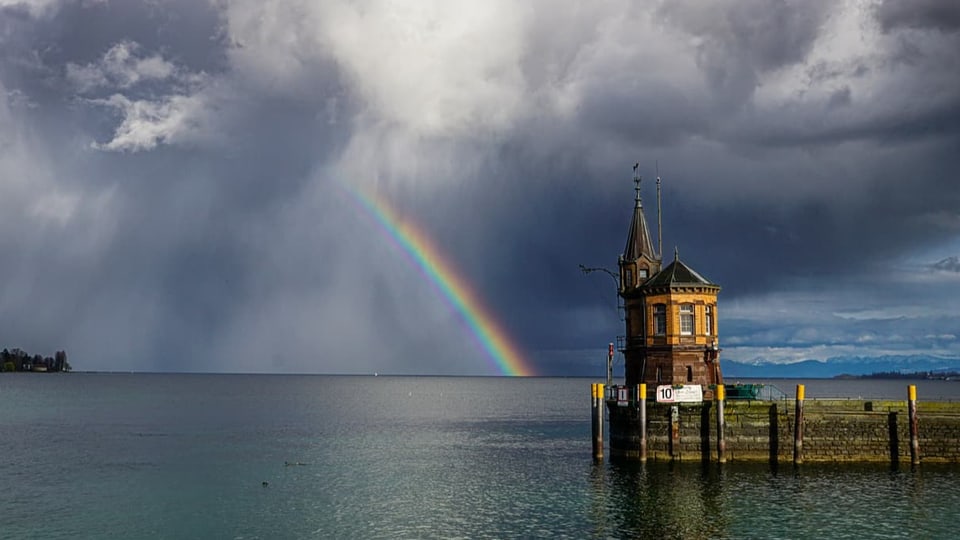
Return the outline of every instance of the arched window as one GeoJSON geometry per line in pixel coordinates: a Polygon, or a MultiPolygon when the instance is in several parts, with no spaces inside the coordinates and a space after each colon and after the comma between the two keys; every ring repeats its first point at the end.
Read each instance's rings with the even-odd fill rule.
{"type": "Polygon", "coordinates": [[[661,336],[666,334],[666,304],[655,304],[653,307],[654,335],[661,336]]]}
{"type": "Polygon", "coordinates": [[[694,335],[694,308],[693,304],[682,304],[680,307],[680,335],[694,335]]]}
{"type": "Polygon", "coordinates": [[[688,382],[692,382],[693,380],[693,373],[692,366],[687,365],[689,366],[686,366],[686,381],[688,382]]]}

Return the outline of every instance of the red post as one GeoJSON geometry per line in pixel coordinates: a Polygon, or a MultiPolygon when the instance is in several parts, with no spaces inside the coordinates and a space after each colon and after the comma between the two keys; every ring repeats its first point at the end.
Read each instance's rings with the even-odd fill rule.
{"type": "Polygon", "coordinates": [[[613,383],[613,367],[614,351],[615,351],[613,343],[609,343],[608,347],[607,370],[607,377],[606,384],[611,387],[613,383]]]}

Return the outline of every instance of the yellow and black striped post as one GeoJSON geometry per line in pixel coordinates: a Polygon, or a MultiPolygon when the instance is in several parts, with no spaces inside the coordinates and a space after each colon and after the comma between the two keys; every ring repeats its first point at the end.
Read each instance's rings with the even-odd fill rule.
{"type": "Polygon", "coordinates": [[[910,441],[911,463],[916,466],[920,463],[919,432],[916,397],[916,385],[908,385],[908,410],[910,433],[910,441]]]}
{"type": "Polygon", "coordinates": [[[793,461],[795,465],[803,464],[803,404],[805,396],[805,386],[799,383],[796,388],[796,396],[794,442],[794,454],[793,461]]]}
{"type": "Polygon", "coordinates": [[[726,463],[726,446],[724,430],[725,426],[724,411],[725,391],[725,387],[722,383],[717,385],[715,395],[717,403],[717,441],[718,463],[726,463]]]}
{"type": "Polygon", "coordinates": [[[604,384],[600,383],[594,383],[591,385],[592,399],[592,432],[593,456],[595,460],[603,460],[603,430],[604,384]]]}
{"type": "Polygon", "coordinates": [[[646,397],[647,391],[645,382],[637,386],[637,400],[639,411],[640,436],[639,445],[639,458],[641,462],[647,461],[647,430],[646,397]]]}

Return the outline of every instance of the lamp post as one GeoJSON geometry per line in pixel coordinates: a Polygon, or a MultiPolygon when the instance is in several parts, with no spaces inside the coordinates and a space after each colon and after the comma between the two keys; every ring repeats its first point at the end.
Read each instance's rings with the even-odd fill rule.
{"type": "Polygon", "coordinates": [[[610,276],[614,281],[617,288],[619,291],[619,276],[612,271],[606,268],[600,267],[587,267],[580,263],[579,267],[581,271],[585,274],[589,274],[598,271],[603,272],[610,276]]]}
{"type": "MultiPolygon", "coordinates": [[[[609,269],[601,267],[587,267],[580,263],[579,268],[585,275],[594,272],[601,272],[605,273],[613,279],[618,292],[620,288],[620,283],[619,276],[609,269]]],[[[612,387],[613,371],[613,366],[614,348],[613,343],[610,342],[608,352],[606,369],[607,381],[607,387],[612,387]]],[[[618,313],[618,318],[621,306],[619,300],[619,293],[617,305],[618,313]]]]}

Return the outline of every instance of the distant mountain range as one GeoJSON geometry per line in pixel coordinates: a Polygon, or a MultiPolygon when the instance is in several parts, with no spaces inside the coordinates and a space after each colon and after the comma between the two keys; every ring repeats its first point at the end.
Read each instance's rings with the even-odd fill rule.
{"type": "Polygon", "coordinates": [[[840,375],[865,375],[882,372],[900,372],[904,373],[924,371],[955,371],[960,369],[960,359],[920,355],[865,357],[841,357],[831,358],[825,361],[809,360],[788,364],[764,362],[760,361],[747,363],[738,362],[727,359],[722,361],[721,365],[725,379],[733,377],[754,378],[830,378],[840,375]]]}

